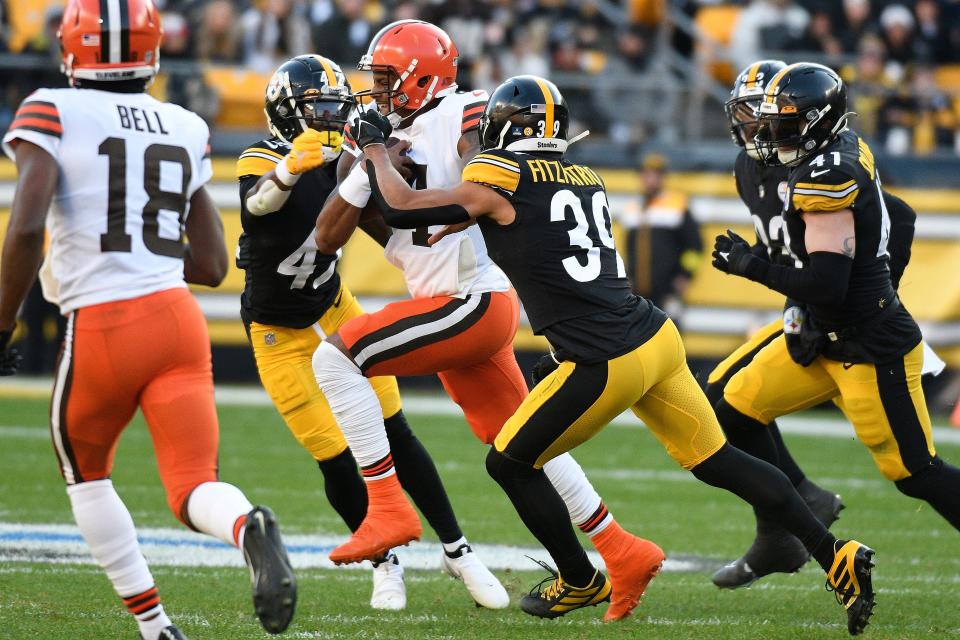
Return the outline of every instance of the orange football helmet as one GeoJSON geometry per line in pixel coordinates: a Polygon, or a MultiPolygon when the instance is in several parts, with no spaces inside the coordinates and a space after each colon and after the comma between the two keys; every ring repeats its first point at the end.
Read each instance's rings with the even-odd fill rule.
{"type": "Polygon", "coordinates": [[[386,91],[375,90],[360,92],[356,95],[385,98],[389,101],[391,114],[400,107],[417,111],[427,104],[441,92],[455,86],[459,53],[454,43],[446,32],[433,24],[418,20],[402,20],[387,25],[377,33],[358,65],[361,70],[389,72],[393,81],[392,87],[386,91]]]}
{"type": "Polygon", "coordinates": [[[151,0],[68,0],[58,34],[62,52],[62,70],[73,85],[74,80],[118,81],[152,77],[158,72],[159,48],[163,33],[160,15],[151,0]]]}

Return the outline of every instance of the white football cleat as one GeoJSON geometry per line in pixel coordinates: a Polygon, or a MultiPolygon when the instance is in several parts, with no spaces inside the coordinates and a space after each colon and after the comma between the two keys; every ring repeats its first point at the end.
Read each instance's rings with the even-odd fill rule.
{"type": "Polygon", "coordinates": [[[496,577],[487,569],[468,544],[463,544],[454,553],[442,552],[442,565],[445,571],[452,577],[462,581],[478,607],[483,607],[491,609],[503,609],[508,607],[510,603],[509,595],[496,577]]]}
{"type": "Polygon", "coordinates": [[[406,606],[406,590],[403,577],[404,571],[395,554],[390,552],[383,561],[373,563],[373,589],[370,601],[370,606],[375,609],[384,610],[403,610],[406,606]]]}

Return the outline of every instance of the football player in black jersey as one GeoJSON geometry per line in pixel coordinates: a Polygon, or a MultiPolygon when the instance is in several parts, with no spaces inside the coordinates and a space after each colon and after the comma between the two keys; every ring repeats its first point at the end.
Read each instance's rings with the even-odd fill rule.
{"type": "MultiPolygon", "coordinates": [[[[243,229],[236,262],[247,274],[241,301],[241,315],[249,336],[261,381],[294,436],[319,464],[329,502],[353,532],[366,516],[367,495],[354,458],[313,375],[312,356],[321,340],[364,311],[335,271],[339,256],[319,253],[315,240],[315,220],[324,201],[337,185],[337,162],[341,149],[343,128],[355,102],[340,67],[319,55],[302,55],[281,64],[266,90],[265,111],[272,136],[243,151],[237,163],[243,229]]],[[[405,420],[395,377],[379,377],[371,380],[381,405],[398,477],[442,541],[452,542],[463,536],[432,460],[405,420]]],[[[374,608],[403,609],[406,602],[402,568],[393,552],[374,563],[374,588],[370,603],[374,608]]],[[[370,235],[381,236],[374,228],[370,235]]]]}
{"type": "MultiPolygon", "coordinates": [[[[827,573],[827,585],[843,594],[851,633],[861,632],[873,610],[872,550],[856,541],[837,541],[816,518],[781,471],[727,444],[711,407],[686,364],[683,345],[674,324],[650,302],[631,293],[623,262],[614,248],[608,202],[602,180],[592,169],[566,160],[568,115],[562,96],[552,83],[532,75],[508,79],[492,94],[481,121],[480,137],[483,150],[464,169],[462,183],[454,188],[413,191],[391,167],[383,142],[391,127],[383,117],[371,111],[353,123],[358,143],[364,150],[374,196],[391,225],[451,224],[455,229],[476,219],[480,225],[491,256],[506,271],[522,300],[534,331],[548,337],[561,364],[540,382],[504,426],[487,457],[488,471],[507,493],[527,527],[548,550],[560,571],[546,587],[522,598],[521,608],[532,615],[551,618],[604,601],[611,595],[608,581],[588,560],[569,523],[564,505],[541,470],[544,462],[585,442],[623,411],[630,409],[646,423],[674,459],[703,482],[730,490],[753,505],[761,516],[780,522],[801,539],[827,573]]],[[[659,568],[660,555],[648,574],[637,579],[640,594],[659,568]]]]}
{"type": "MultiPolygon", "coordinates": [[[[759,108],[760,124],[755,143],[762,158],[775,159],[790,168],[783,218],[786,248],[802,268],[774,263],[754,254],[744,240],[732,233],[717,238],[713,265],[728,273],[751,279],[807,305],[792,346],[782,336],[774,339],[730,380],[716,409],[721,419],[740,423],[739,429],[756,433],[778,416],[836,399],[881,472],[905,495],[925,500],[955,527],[960,528],[960,470],[937,457],[920,379],[924,357],[919,327],[897,297],[890,266],[891,216],[882,192],[874,158],[867,144],[847,127],[846,86],[832,70],[817,64],[800,63],[784,68],[769,81],[759,108]]],[[[744,449],[768,460],[772,454],[759,438],[746,438],[744,449]]]]}
{"type": "MultiPolygon", "coordinates": [[[[750,212],[756,231],[756,242],[751,249],[761,258],[790,267],[796,263],[784,244],[782,209],[785,199],[790,168],[777,162],[762,162],[754,143],[758,122],[758,110],[765,86],[787,64],[778,60],[760,60],[749,65],[738,75],[725,108],[733,140],[741,149],[736,160],[734,173],[738,194],[750,212]]],[[[732,588],[744,586],[769,573],[796,571],[810,558],[800,541],[776,523],[758,521],[756,539],[744,556],[718,570],[712,578],[719,587],[732,588]]],[[[843,506],[838,495],[819,487],[807,478],[787,449],[775,421],[770,422],[765,430],[754,424],[745,425],[743,420],[730,420],[727,408],[720,408],[720,423],[731,443],[746,450],[750,448],[749,439],[761,440],[768,453],[775,451],[775,455],[765,457],[786,474],[815,514],[828,527],[834,522],[843,506]]],[[[784,333],[785,326],[795,327],[798,315],[803,313],[803,303],[787,299],[783,321],[779,319],[763,327],[715,368],[708,378],[707,397],[715,407],[721,399],[727,382],[770,342],[784,333]]],[[[909,260],[916,214],[904,201],[884,191],[883,197],[890,215],[890,272],[895,289],[909,260]]],[[[800,339],[796,334],[788,332],[785,337],[788,342],[800,339]]]]}

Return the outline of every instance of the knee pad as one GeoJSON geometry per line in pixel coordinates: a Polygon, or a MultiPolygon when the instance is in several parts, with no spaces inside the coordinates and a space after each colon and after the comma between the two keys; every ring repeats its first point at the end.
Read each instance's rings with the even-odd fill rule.
{"type": "Polygon", "coordinates": [[[543,472],[536,469],[530,464],[515,460],[491,447],[486,458],[486,467],[489,475],[495,480],[502,485],[506,482],[514,479],[532,476],[543,472]]]}
{"type": "Polygon", "coordinates": [[[897,489],[906,496],[919,499],[925,499],[937,492],[939,488],[941,471],[943,467],[943,461],[938,457],[932,458],[930,464],[919,471],[906,478],[894,482],[897,489]]]}

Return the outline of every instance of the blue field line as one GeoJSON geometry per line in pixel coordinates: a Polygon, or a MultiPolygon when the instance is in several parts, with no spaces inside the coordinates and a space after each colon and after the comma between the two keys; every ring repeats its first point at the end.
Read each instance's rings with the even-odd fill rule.
{"type": "MultiPolygon", "coordinates": [[[[32,531],[13,531],[11,532],[0,532],[0,542],[49,542],[72,543],[85,543],[83,537],[78,534],[32,531]]],[[[219,549],[231,549],[232,547],[218,540],[201,539],[197,540],[180,540],[147,536],[137,537],[141,545],[219,549]]],[[[328,553],[334,549],[334,545],[285,544],[288,553],[312,553],[323,554],[328,553]]]]}

